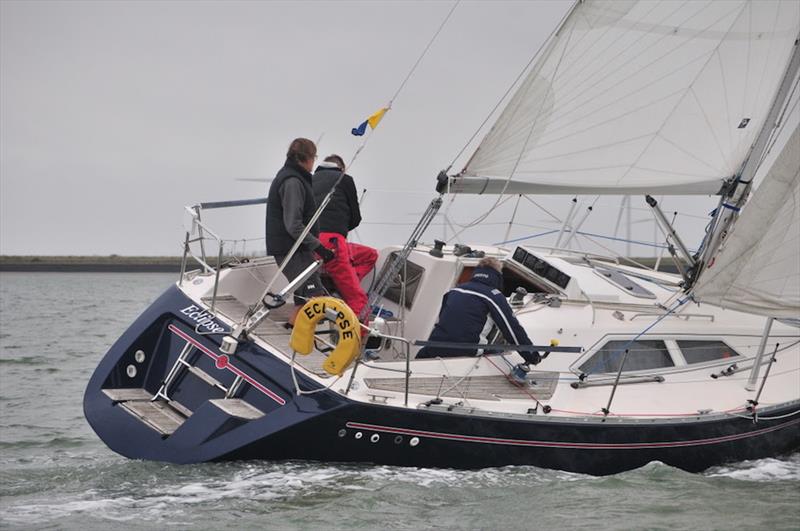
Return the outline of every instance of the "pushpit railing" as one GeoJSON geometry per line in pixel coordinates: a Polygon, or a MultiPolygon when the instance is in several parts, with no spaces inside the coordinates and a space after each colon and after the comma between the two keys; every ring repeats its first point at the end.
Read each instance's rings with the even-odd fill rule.
{"type": "Polygon", "coordinates": [[[207,273],[213,273],[215,277],[213,292],[210,310],[214,311],[218,291],[219,275],[223,260],[225,240],[218,235],[207,225],[202,221],[201,212],[205,210],[246,206],[262,204],[266,204],[266,198],[210,202],[206,202],[184,207],[191,218],[191,227],[185,232],[184,249],[181,261],[181,268],[179,282],[179,286],[182,286],[189,257],[196,261],[207,273]],[[217,242],[218,248],[216,267],[209,264],[209,260],[206,253],[205,240],[208,238],[217,242]],[[192,246],[195,242],[199,244],[200,256],[193,252],[192,246]]]}

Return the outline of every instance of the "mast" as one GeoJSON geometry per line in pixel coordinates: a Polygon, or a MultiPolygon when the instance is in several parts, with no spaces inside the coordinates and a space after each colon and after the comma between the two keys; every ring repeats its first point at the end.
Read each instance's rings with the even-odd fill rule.
{"type": "Polygon", "coordinates": [[[697,264],[689,279],[686,289],[691,289],[719,249],[723,241],[734,225],[742,208],[749,198],[753,180],[761,162],[768,141],[776,126],[777,119],[789,96],[791,86],[800,68],[800,34],[794,41],[792,54],[767,116],[738,174],[723,193],[713,221],[713,229],[708,232],[703,241],[701,254],[697,259],[697,264]]]}

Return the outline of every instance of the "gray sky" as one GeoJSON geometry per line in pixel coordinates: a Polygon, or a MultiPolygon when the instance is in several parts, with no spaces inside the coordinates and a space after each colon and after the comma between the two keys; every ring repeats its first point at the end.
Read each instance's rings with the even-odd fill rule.
{"type": "MultiPolygon", "coordinates": [[[[264,196],[267,184],[237,181],[237,178],[271,178],[282,164],[289,141],[296,137],[322,138],[320,156],[336,151],[349,161],[360,143],[349,131],[390,99],[453,4],[449,2],[69,2],[22,2],[0,1],[0,253],[5,254],[178,255],[183,230],[182,206],[196,202],[264,196]]],[[[569,7],[570,1],[502,2],[462,2],[351,169],[359,188],[369,189],[362,209],[365,221],[355,238],[376,246],[402,242],[432,197],[435,175],[452,160],[569,7]],[[412,194],[389,193],[381,190],[406,190],[412,194]]],[[[263,238],[264,206],[214,213],[209,220],[225,238],[263,238]]],[[[465,240],[469,243],[489,243],[503,240],[512,202],[465,240]]],[[[514,228],[512,238],[558,227],[528,202],[517,216],[528,225],[514,228]]],[[[467,222],[491,204],[494,198],[462,198],[449,211],[456,222],[467,222]]],[[[613,232],[619,198],[600,199],[591,229],[613,232]]],[[[547,207],[563,215],[569,207],[569,197],[547,198],[547,207]]],[[[635,236],[652,239],[652,224],[638,223],[635,236]]],[[[704,214],[708,201],[691,203],[690,214],[704,214]]],[[[684,219],[698,237],[703,220],[684,219]]],[[[442,228],[433,226],[426,239],[441,236],[442,228]]],[[[644,210],[634,212],[633,221],[650,216],[644,210]]],[[[645,209],[639,197],[633,205],[645,209]]]]}

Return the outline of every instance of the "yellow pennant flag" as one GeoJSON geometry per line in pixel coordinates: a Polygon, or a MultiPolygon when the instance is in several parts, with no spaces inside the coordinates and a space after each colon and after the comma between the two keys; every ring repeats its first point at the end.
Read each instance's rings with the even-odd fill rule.
{"type": "Polygon", "coordinates": [[[375,129],[385,114],[388,110],[388,107],[384,107],[379,110],[370,116],[367,121],[372,129],[375,129]]]}

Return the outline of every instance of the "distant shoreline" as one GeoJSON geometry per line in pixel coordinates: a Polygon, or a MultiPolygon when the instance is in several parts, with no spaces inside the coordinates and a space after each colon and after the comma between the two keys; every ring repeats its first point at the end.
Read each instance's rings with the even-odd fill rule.
{"type": "Polygon", "coordinates": [[[122,256],[112,255],[110,256],[0,256],[0,272],[166,272],[179,273],[181,265],[181,257],[174,257],[122,256]]]}
{"type": "MultiPolygon", "coordinates": [[[[181,257],[175,256],[124,256],[113,255],[109,256],[0,256],[0,272],[153,272],[180,273],[181,257]]],[[[661,271],[676,273],[677,271],[671,259],[667,257],[662,260],[661,271]]],[[[655,258],[634,258],[638,263],[651,267],[655,264],[655,258]]],[[[194,261],[186,265],[191,269],[198,267],[194,261]]]]}

